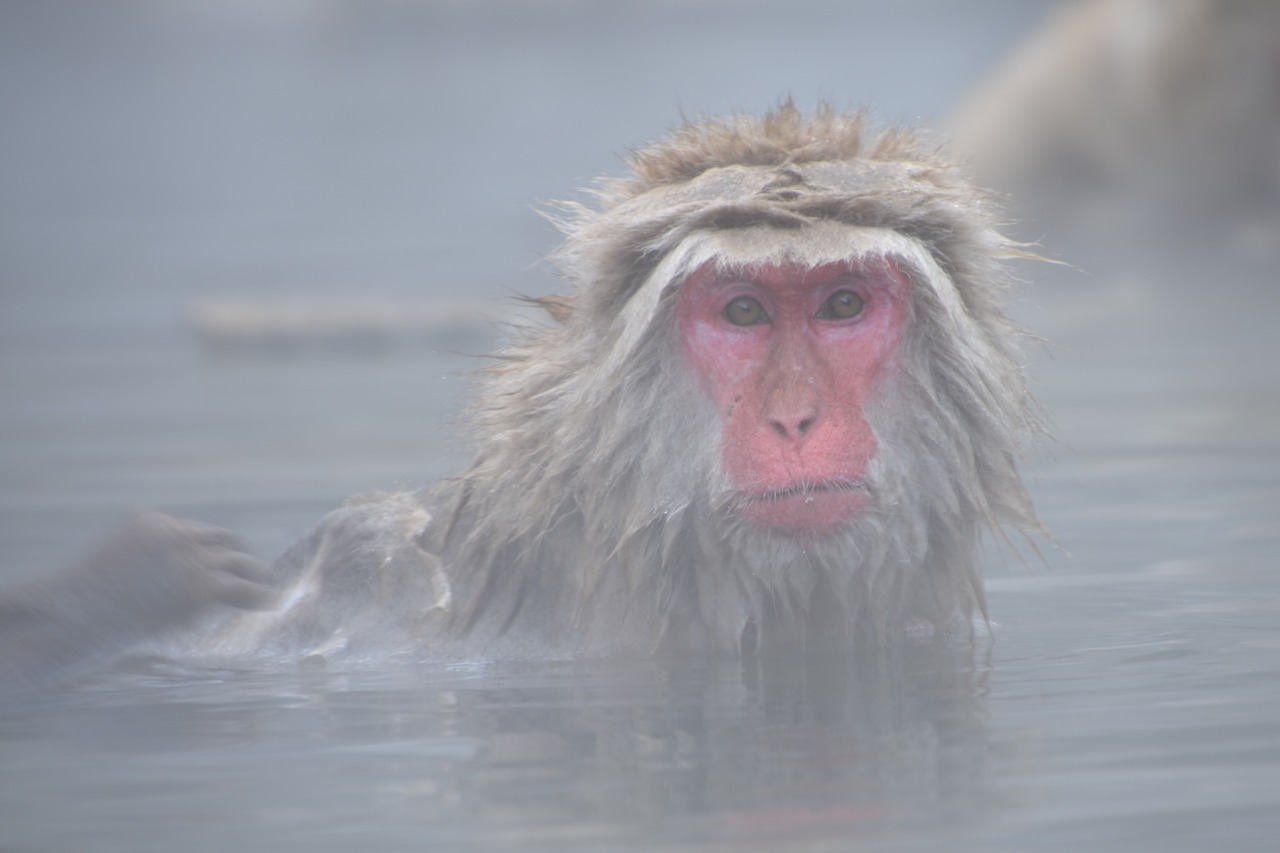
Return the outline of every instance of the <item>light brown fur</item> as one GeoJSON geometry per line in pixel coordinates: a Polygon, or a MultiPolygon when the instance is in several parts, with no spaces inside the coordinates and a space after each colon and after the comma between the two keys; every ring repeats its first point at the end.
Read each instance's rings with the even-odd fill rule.
{"type": "Polygon", "coordinates": [[[622,655],[882,639],[918,626],[949,627],[986,612],[977,547],[982,530],[1039,528],[1016,468],[1021,445],[1039,426],[1011,343],[1016,334],[998,306],[1008,279],[999,261],[1023,252],[997,232],[997,209],[949,163],[903,132],[869,135],[863,118],[822,109],[808,119],[789,103],[764,117],[687,122],[664,140],[631,155],[632,176],[602,181],[595,206],[563,204],[557,216],[567,238],[554,260],[575,290],[546,303],[552,323],[529,331],[486,371],[468,423],[478,454],[466,472],[420,494],[383,497],[338,511],[281,561],[281,572],[309,583],[285,613],[249,615],[223,632],[223,644],[288,652],[372,649],[390,640],[410,655],[453,659],[622,655]],[[911,278],[910,316],[896,371],[867,413],[882,451],[873,466],[872,508],[845,530],[810,545],[743,525],[719,465],[717,418],[685,364],[674,336],[673,298],[683,278],[705,262],[732,269],[787,260],[804,264],[877,255],[893,255],[911,278]]]}
{"type": "Polygon", "coordinates": [[[878,643],[918,628],[966,627],[986,610],[977,544],[984,531],[1039,529],[1017,467],[1022,445],[1039,427],[1000,300],[1008,280],[1000,261],[1023,252],[999,234],[995,207],[950,164],[904,132],[870,135],[863,119],[823,109],[808,118],[787,103],[766,117],[687,122],[669,137],[632,155],[633,176],[602,181],[595,206],[564,204],[557,215],[567,237],[555,260],[574,290],[546,302],[549,324],[529,330],[487,369],[467,423],[476,458],[461,474],[421,493],[368,496],[332,513],[265,573],[222,532],[155,514],[141,516],[108,545],[59,577],[0,596],[0,677],[28,681],[141,646],[185,657],[384,659],[391,655],[444,661],[656,655],[878,643]],[[886,257],[907,278],[898,343],[860,407],[878,451],[860,476],[867,507],[834,532],[809,539],[750,525],[738,512],[743,499],[722,470],[722,419],[681,348],[675,311],[681,286],[697,270],[749,275],[752,269],[867,265],[886,257]],[[155,641],[191,624],[179,640],[155,641]]]}

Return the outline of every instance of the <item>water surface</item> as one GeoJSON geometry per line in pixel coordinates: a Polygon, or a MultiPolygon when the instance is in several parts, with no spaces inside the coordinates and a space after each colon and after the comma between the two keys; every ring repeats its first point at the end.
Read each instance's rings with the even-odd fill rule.
{"type": "MultiPolygon", "coordinates": [[[[565,664],[520,667],[189,670],[155,661],[0,703],[0,847],[9,850],[627,849],[1270,850],[1280,829],[1280,517],[1280,391],[1275,258],[1184,241],[1172,246],[1071,255],[1078,269],[1028,268],[1015,313],[1052,346],[1028,346],[1027,361],[1058,438],[1031,450],[1032,492],[1052,536],[1019,558],[989,549],[991,638],[805,662],[696,660],[678,666],[565,664]]],[[[468,13],[469,5],[287,4],[121,4],[95,17],[95,5],[54,2],[1,12],[0,257],[0,578],[51,572],[138,505],[152,505],[236,529],[260,555],[274,556],[349,493],[419,486],[457,469],[466,455],[451,426],[472,368],[494,337],[484,330],[226,349],[209,346],[192,322],[201,300],[249,296],[411,298],[542,292],[555,285],[537,259],[555,237],[527,208],[618,166],[614,154],[670,125],[678,110],[760,109],[790,89],[804,102],[871,103],[892,120],[933,119],[1039,16],[1037,4],[993,4],[981,15],[946,4],[806,4],[784,14],[758,4],[700,4],[674,28],[671,15],[594,17],[572,3],[468,13]]]]}

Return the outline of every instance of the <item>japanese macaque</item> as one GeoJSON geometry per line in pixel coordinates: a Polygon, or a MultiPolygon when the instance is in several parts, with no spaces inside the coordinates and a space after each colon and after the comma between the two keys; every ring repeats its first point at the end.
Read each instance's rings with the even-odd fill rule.
{"type": "MultiPolygon", "coordinates": [[[[566,241],[554,258],[574,292],[542,301],[552,322],[530,330],[488,368],[468,422],[478,453],[462,474],[421,492],[362,497],[335,511],[265,573],[215,533],[161,516],[144,517],[105,551],[61,578],[9,594],[4,636],[26,627],[23,655],[47,640],[64,658],[100,647],[114,652],[182,624],[187,630],[151,648],[182,655],[466,660],[656,655],[854,643],[926,628],[968,627],[986,612],[977,547],[983,530],[1038,528],[1017,467],[1020,446],[1039,426],[999,300],[1008,280],[1001,261],[1023,251],[1000,235],[992,201],[905,132],[870,135],[861,118],[821,109],[809,118],[787,103],[762,119],[743,117],[692,122],[631,157],[632,175],[602,183],[596,205],[566,205],[559,210],[566,241]]],[[[24,667],[6,650],[0,665],[24,667]]]]}

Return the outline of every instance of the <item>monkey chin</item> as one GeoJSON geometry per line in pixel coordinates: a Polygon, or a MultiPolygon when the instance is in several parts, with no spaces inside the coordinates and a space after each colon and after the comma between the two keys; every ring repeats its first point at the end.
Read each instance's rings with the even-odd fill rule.
{"type": "Polygon", "coordinates": [[[821,485],[809,484],[766,492],[745,495],[741,511],[742,518],[755,528],[808,540],[813,540],[835,533],[852,521],[867,508],[869,500],[866,490],[856,483],[821,485]]]}

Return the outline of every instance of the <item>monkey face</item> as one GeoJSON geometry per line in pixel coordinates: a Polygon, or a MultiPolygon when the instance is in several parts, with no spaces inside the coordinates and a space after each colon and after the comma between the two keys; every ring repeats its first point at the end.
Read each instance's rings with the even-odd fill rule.
{"type": "Polygon", "coordinates": [[[722,465],[738,496],[740,516],[753,526],[810,539],[834,533],[867,507],[866,476],[878,444],[864,411],[868,400],[894,361],[907,313],[908,278],[892,260],[870,258],[808,267],[790,263],[723,269],[711,264],[701,267],[682,287],[677,308],[683,352],[717,410],[722,433],[722,465]]]}

